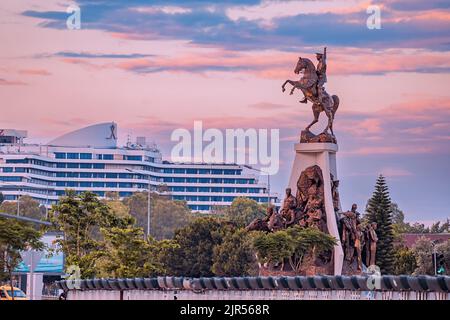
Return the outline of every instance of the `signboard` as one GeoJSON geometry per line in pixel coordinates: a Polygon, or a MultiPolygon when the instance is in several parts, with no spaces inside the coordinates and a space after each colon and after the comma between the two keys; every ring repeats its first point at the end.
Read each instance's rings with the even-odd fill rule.
{"type": "Polygon", "coordinates": [[[44,253],[45,252],[41,251],[30,250],[28,251],[21,252],[22,261],[24,265],[28,267],[30,271],[35,271],[39,261],[40,261],[44,254],[44,253]]]}
{"type": "MultiPolygon", "coordinates": [[[[45,244],[46,248],[41,252],[41,256],[37,259],[32,259],[38,261],[33,271],[37,273],[52,274],[62,274],[64,270],[64,260],[63,253],[59,251],[59,247],[55,241],[61,236],[53,234],[45,234],[40,240],[45,244]]],[[[22,256],[23,260],[15,271],[15,272],[20,273],[27,273],[30,271],[29,266],[29,258],[22,256]]]]}

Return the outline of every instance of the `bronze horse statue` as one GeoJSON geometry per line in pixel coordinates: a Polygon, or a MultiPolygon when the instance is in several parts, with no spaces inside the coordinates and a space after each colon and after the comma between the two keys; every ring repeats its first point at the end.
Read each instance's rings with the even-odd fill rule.
{"type": "Polygon", "coordinates": [[[295,89],[300,89],[307,100],[313,103],[312,108],[314,119],[304,130],[309,130],[314,124],[318,122],[319,118],[321,112],[325,112],[328,118],[328,123],[323,133],[326,133],[329,129],[334,137],[333,128],[333,123],[334,117],[339,105],[339,99],[337,95],[330,96],[325,90],[323,93],[323,98],[319,100],[317,84],[318,80],[318,76],[315,67],[312,61],[306,58],[299,57],[299,58],[294,71],[296,75],[303,71],[303,77],[298,81],[290,80],[286,80],[282,86],[282,90],[284,93],[286,89],[285,87],[287,83],[291,84],[293,86],[291,90],[290,95],[294,93],[295,89]]]}

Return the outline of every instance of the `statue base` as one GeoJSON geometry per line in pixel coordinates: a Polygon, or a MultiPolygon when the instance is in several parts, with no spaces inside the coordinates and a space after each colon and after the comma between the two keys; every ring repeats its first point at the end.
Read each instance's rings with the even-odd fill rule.
{"type": "Polygon", "coordinates": [[[358,270],[356,260],[351,263],[349,261],[345,260],[343,262],[342,275],[361,275],[363,274],[363,270],[358,270]]]}
{"type": "Polygon", "coordinates": [[[301,132],[300,143],[332,143],[337,144],[337,141],[335,137],[329,133],[327,133],[323,132],[318,135],[313,134],[310,130],[304,130],[301,132]]]}
{"type": "Polygon", "coordinates": [[[323,264],[319,258],[316,258],[314,262],[310,258],[306,258],[306,260],[301,266],[299,270],[293,270],[290,265],[287,261],[283,264],[279,264],[275,267],[272,263],[266,266],[259,264],[259,276],[312,276],[320,274],[322,275],[329,274],[333,274],[333,264],[331,263],[323,264]]]}
{"type": "Polygon", "coordinates": [[[331,270],[320,270],[316,268],[316,272],[327,271],[327,274],[341,275],[342,271],[344,254],[340,239],[337,220],[334,208],[331,186],[331,173],[336,180],[337,178],[336,155],[339,146],[335,143],[318,143],[311,142],[307,143],[299,143],[295,145],[295,157],[292,168],[288,187],[292,189],[292,194],[297,194],[297,182],[302,172],[306,169],[312,166],[319,166],[322,172],[323,178],[323,186],[324,205],[326,216],[326,225],[328,233],[337,239],[338,242],[333,251],[332,259],[330,263],[332,266],[331,270]]]}

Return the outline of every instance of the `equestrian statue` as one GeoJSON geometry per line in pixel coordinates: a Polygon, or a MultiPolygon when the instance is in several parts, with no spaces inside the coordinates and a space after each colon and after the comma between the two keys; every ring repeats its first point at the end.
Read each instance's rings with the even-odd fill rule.
{"type": "Polygon", "coordinates": [[[327,67],[326,58],[326,47],[323,53],[316,53],[316,57],[318,61],[317,68],[314,65],[312,61],[306,58],[299,57],[294,73],[297,74],[303,73],[302,77],[299,81],[290,80],[286,80],[282,87],[283,93],[286,89],[285,87],[288,82],[293,86],[291,90],[290,95],[294,93],[295,89],[300,89],[303,93],[304,97],[299,103],[306,103],[309,101],[313,103],[312,108],[314,116],[314,120],[304,129],[308,131],[314,124],[318,122],[320,113],[324,111],[328,118],[328,122],[327,126],[323,132],[325,134],[330,130],[332,136],[334,137],[333,128],[333,123],[334,117],[339,105],[339,98],[335,95],[330,96],[325,90],[324,85],[327,81],[326,71],[327,67]]]}

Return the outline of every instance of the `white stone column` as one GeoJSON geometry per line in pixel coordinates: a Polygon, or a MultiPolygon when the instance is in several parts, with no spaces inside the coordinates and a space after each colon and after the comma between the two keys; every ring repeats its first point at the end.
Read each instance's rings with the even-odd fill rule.
{"type": "Polygon", "coordinates": [[[327,220],[327,227],[330,234],[336,238],[338,242],[334,249],[334,275],[341,275],[344,256],[339,234],[334,208],[331,190],[331,184],[330,173],[333,175],[334,179],[338,179],[336,160],[336,154],[338,150],[338,145],[333,143],[297,143],[295,146],[295,157],[292,168],[288,187],[291,188],[293,196],[297,194],[297,182],[302,171],[311,166],[318,165],[322,171],[324,182],[324,201],[327,220]]]}

